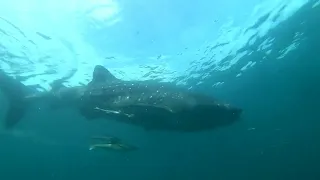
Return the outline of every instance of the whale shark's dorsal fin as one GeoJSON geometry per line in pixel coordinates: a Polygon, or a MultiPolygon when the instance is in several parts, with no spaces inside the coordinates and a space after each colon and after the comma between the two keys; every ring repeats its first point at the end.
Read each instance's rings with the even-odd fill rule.
{"type": "Polygon", "coordinates": [[[91,85],[97,83],[109,83],[117,81],[121,81],[119,79],[114,76],[114,75],[110,73],[110,71],[105,68],[106,67],[100,65],[96,65],[93,72],[93,76],[92,81],[87,85],[91,85]]]}
{"type": "Polygon", "coordinates": [[[61,83],[65,82],[61,80],[56,80],[51,83],[50,84],[52,93],[53,92],[55,92],[61,89],[61,88],[65,88],[65,86],[61,83]]]}

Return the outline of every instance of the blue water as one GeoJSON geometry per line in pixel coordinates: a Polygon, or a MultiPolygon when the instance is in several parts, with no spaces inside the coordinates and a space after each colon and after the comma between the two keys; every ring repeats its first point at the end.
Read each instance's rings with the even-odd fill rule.
{"type": "MultiPolygon", "coordinates": [[[[176,133],[145,131],[137,127],[103,120],[90,122],[81,117],[75,109],[69,108],[52,111],[32,106],[23,120],[13,131],[0,130],[0,178],[8,180],[22,179],[129,179],[224,179],[254,179],[267,180],[298,179],[315,180],[320,179],[319,164],[320,157],[319,122],[320,63],[318,53],[320,45],[319,26],[320,10],[319,1],[305,0],[261,0],[235,1],[231,0],[212,2],[204,0],[195,2],[158,0],[150,1],[45,1],[35,0],[26,2],[17,0],[4,3],[0,8],[0,66],[2,71],[29,86],[36,86],[39,91],[50,90],[49,83],[56,79],[71,75],[65,85],[72,86],[90,81],[94,65],[102,64],[118,77],[124,79],[158,79],[184,85],[191,90],[209,94],[217,98],[243,108],[243,120],[232,125],[207,132],[189,133],[176,133]],[[95,151],[89,151],[90,136],[102,134],[111,134],[139,147],[137,151],[126,153],[95,151]]],[[[1,101],[0,120],[7,110],[7,99],[3,93],[1,101]]]]}

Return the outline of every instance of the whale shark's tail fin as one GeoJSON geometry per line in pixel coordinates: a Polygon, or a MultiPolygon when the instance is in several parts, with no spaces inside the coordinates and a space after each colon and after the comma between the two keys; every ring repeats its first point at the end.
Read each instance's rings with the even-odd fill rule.
{"type": "Polygon", "coordinates": [[[5,119],[5,123],[4,125],[6,129],[10,129],[14,127],[23,117],[25,114],[26,110],[26,106],[18,106],[15,104],[11,103],[9,108],[7,112],[6,113],[5,119]]]}
{"type": "Polygon", "coordinates": [[[4,124],[5,128],[8,129],[12,128],[22,119],[25,114],[28,104],[25,98],[30,92],[31,90],[20,82],[10,77],[2,71],[0,69],[0,90],[5,96],[9,101],[8,102],[9,108],[5,115],[4,124]]]}

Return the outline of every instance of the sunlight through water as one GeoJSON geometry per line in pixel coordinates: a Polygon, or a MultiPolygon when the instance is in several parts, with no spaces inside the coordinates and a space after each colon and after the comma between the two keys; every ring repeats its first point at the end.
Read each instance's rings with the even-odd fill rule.
{"type": "MultiPolygon", "coordinates": [[[[266,37],[269,31],[290,17],[309,0],[279,0],[251,1],[247,4],[242,4],[234,0],[230,0],[226,3],[202,1],[197,4],[185,4],[185,1],[177,1],[174,5],[182,8],[178,11],[170,6],[170,1],[155,1],[151,3],[143,1],[136,1],[96,0],[92,1],[72,0],[65,1],[41,0],[24,1],[14,0],[5,2],[0,8],[0,66],[3,71],[20,80],[26,85],[39,85],[39,90],[50,90],[49,84],[54,80],[69,76],[64,85],[73,86],[89,82],[94,65],[100,64],[106,67],[119,78],[126,79],[158,79],[162,81],[171,81],[188,85],[189,80],[197,81],[199,86],[205,79],[233,70],[233,77],[236,78],[267,58],[246,62],[245,57],[257,51],[267,55],[271,53],[277,53],[278,58],[281,58],[299,46],[299,40],[303,38],[303,34],[297,33],[294,41],[286,49],[276,50],[272,49],[274,39],[266,37]],[[191,6],[201,9],[207,7],[197,18],[189,10],[191,6]],[[208,7],[221,7],[226,10],[214,12],[208,7]],[[247,48],[258,42],[259,46],[258,50],[247,48]],[[261,38],[266,40],[260,42],[261,38]]],[[[210,82],[213,87],[226,83],[224,79],[216,78],[216,82],[210,82]]],[[[313,5],[318,6],[319,1],[313,5]]]]}

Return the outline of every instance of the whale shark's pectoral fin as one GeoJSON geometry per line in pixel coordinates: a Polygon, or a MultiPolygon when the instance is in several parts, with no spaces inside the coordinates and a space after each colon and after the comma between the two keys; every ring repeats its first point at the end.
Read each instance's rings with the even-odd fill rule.
{"type": "Polygon", "coordinates": [[[101,114],[98,113],[93,110],[94,109],[88,108],[80,108],[80,114],[85,118],[88,120],[90,120],[97,119],[101,117],[101,114]]]}
{"type": "Polygon", "coordinates": [[[122,115],[126,116],[130,118],[134,116],[134,114],[127,114],[120,111],[112,110],[102,109],[98,107],[96,107],[93,109],[100,111],[101,111],[107,114],[115,114],[122,115]]]}
{"type": "Polygon", "coordinates": [[[121,81],[120,80],[116,78],[113,74],[111,74],[109,70],[108,70],[104,67],[100,65],[96,65],[98,66],[95,66],[93,73],[93,78],[91,82],[89,82],[88,86],[93,85],[97,83],[109,83],[117,81],[121,81]]]}

